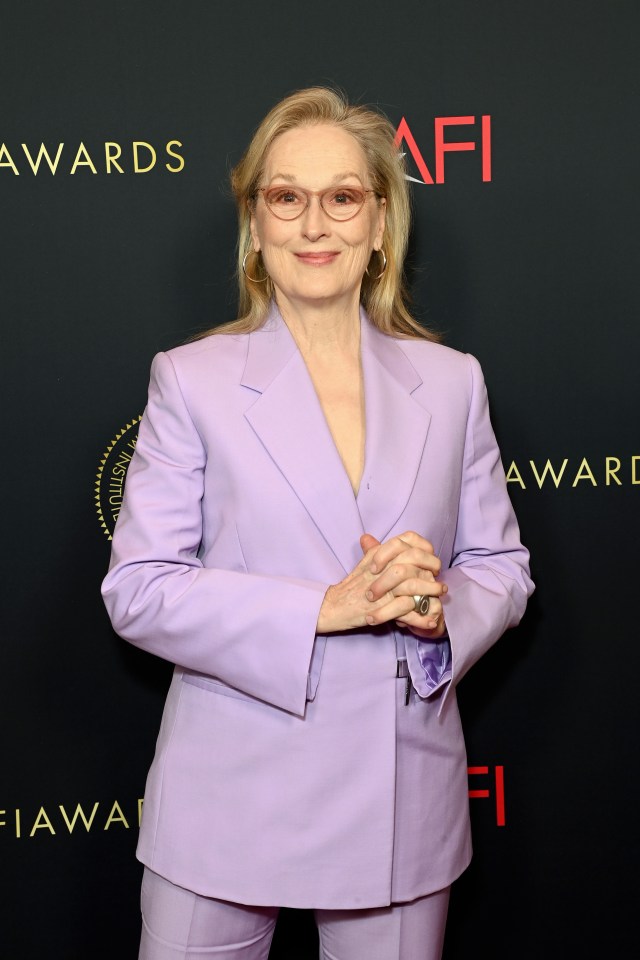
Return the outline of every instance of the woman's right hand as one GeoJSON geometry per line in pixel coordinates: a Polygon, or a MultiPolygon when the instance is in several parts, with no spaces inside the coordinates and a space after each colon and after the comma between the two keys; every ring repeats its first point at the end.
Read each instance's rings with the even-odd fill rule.
{"type": "Polygon", "coordinates": [[[365,555],[343,580],[328,588],[319,612],[316,632],[327,634],[395,620],[405,617],[414,610],[413,595],[419,594],[441,595],[447,588],[435,579],[440,568],[440,561],[432,554],[422,558],[420,565],[407,564],[397,567],[398,575],[394,575],[390,563],[381,569],[373,560],[381,544],[370,535],[366,534],[360,539],[365,555]],[[379,598],[371,599],[371,585],[386,573],[385,581],[389,588],[379,598]]]}

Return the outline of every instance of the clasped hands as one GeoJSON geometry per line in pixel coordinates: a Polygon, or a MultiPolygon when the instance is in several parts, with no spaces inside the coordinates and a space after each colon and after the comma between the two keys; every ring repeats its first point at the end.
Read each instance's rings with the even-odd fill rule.
{"type": "Polygon", "coordinates": [[[437,580],[442,565],[429,541],[411,530],[382,543],[366,532],[359,540],[364,556],[346,578],[327,589],[318,617],[317,632],[328,633],[381,624],[393,620],[408,627],[417,635],[426,638],[437,639],[445,634],[445,625],[441,598],[447,591],[447,586],[437,580]],[[414,596],[430,596],[429,612],[423,617],[415,609],[414,596]]]}

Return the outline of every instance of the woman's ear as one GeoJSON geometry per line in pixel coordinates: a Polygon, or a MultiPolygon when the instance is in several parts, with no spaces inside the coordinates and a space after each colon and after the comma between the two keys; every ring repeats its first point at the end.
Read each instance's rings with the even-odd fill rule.
{"type": "Polygon", "coordinates": [[[259,240],[258,235],[255,214],[252,214],[250,220],[250,230],[253,244],[253,248],[254,252],[258,253],[261,249],[259,240]]]}
{"type": "Polygon", "coordinates": [[[378,228],[374,242],[374,249],[379,251],[382,247],[386,218],[386,198],[380,198],[378,205],[378,228]]]}

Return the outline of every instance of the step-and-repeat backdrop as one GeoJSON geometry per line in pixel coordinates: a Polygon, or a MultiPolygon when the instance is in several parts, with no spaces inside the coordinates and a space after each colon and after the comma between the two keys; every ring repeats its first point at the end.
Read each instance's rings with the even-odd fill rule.
{"type": "MultiPolygon", "coordinates": [[[[507,477],[538,587],[523,624],[503,639],[460,685],[460,701],[467,732],[475,860],[453,891],[446,960],[466,960],[483,952],[501,960],[632,955],[635,951],[639,698],[637,550],[640,500],[638,273],[638,5],[632,1],[398,0],[393,4],[328,2],[308,9],[290,0],[269,3],[148,0],[102,4],[29,0],[4,6],[0,66],[0,148],[3,512],[0,828],[0,956],[12,960],[124,960],[137,956],[139,864],[133,859],[145,778],[171,668],[114,637],[99,596],[154,354],[235,315],[233,264],[236,219],[226,179],[257,123],[274,102],[297,87],[338,83],[355,100],[380,105],[397,129],[411,172],[415,223],[408,268],[417,317],[443,333],[447,344],[477,355],[484,368],[507,477]]],[[[286,911],[279,922],[272,956],[306,960],[318,950],[310,915],[286,911]]]]}

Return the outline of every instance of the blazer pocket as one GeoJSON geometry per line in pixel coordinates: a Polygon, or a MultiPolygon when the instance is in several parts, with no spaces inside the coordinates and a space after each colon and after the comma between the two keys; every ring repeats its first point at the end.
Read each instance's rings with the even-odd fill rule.
{"type": "Polygon", "coordinates": [[[264,702],[231,686],[216,678],[210,678],[194,672],[184,670],[182,677],[183,682],[218,695],[241,700],[255,704],[260,704],[264,702]]]}

